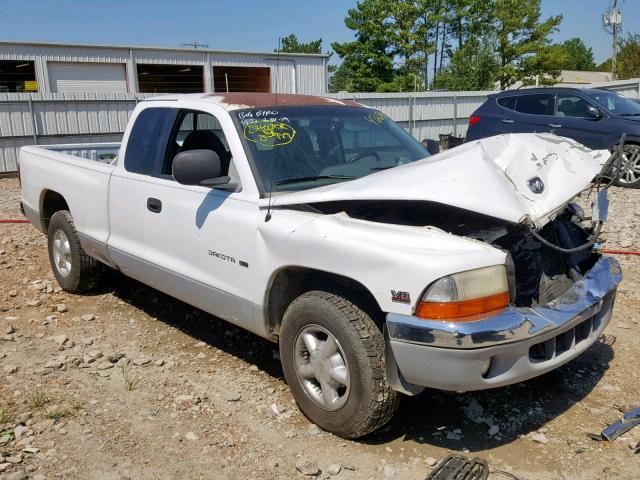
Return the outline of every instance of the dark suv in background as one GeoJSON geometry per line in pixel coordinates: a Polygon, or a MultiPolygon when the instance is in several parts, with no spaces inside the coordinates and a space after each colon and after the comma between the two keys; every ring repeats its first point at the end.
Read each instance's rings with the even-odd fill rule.
{"type": "Polygon", "coordinates": [[[539,132],[548,132],[573,139],[592,149],[612,149],[619,141],[622,134],[626,133],[624,172],[617,183],[623,187],[640,188],[640,104],[610,91],[599,89],[557,88],[533,88],[500,92],[489,96],[487,101],[474,112],[470,118],[466,141],[474,140],[504,133],[539,132]]]}

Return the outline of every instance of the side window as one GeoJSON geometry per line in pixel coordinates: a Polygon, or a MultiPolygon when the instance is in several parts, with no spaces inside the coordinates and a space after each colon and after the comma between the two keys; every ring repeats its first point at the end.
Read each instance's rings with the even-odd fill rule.
{"type": "Polygon", "coordinates": [[[173,158],[180,152],[199,149],[208,149],[214,151],[220,157],[222,168],[222,175],[227,175],[231,160],[231,156],[226,138],[219,122],[213,115],[207,113],[187,110],[182,110],[176,120],[169,143],[162,170],[162,175],[171,177],[173,158]]]}
{"type": "Polygon", "coordinates": [[[559,94],[557,97],[558,106],[557,107],[557,116],[574,117],[585,117],[585,113],[586,107],[590,105],[588,101],[581,97],[571,94],[559,94]]]}
{"type": "Polygon", "coordinates": [[[509,97],[505,97],[497,99],[498,104],[505,108],[512,110],[516,109],[515,108],[517,97],[513,96],[509,97]]]}
{"type": "Polygon", "coordinates": [[[135,121],[127,143],[124,166],[126,170],[130,172],[149,175],[153,174],[155,166],[164,156],[168,138],[177,113],[177,109],[167,108],[147,108],[140,113],[135,121]]]}
{"type": "Polygon", "coordinates": [[[521,113],[537,115],[554,115],[554,94],[531,94],[529,95],[523,95],[518,97],[516,103],[515,110],[521,113]]]}

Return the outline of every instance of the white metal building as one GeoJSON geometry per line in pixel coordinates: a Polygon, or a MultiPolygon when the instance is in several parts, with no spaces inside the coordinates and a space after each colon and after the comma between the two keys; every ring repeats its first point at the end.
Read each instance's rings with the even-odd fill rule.
{"type": "Polygon", "coordinates": [[[213,50],[102,45],[62,44],[38,42],[20,42],[0,41],[0,93],[23,92],[52,93],[112,92],[129,93],[178,93],[236,91],[276,92],[323,95],[327,93],[327,55],[277,54],[270,52],[236,52],[213,50]]]}

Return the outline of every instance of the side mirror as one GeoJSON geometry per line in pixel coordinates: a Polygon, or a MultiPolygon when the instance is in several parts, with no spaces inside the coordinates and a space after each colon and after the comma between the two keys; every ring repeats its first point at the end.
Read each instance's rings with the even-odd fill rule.
{"type": "Polygon", "coordinates": [[[172,171],[174,177],[180,184],[204,186],[211,187],[228,183],[231,177],[225,176],[221,176],[221,162],[218,154],[211,150],[205,149],[197,149],[179,153],[173,158],[172,171]]]}
{"type": "Polygon", "coordinates": [[[588,118],[597,119],[601,118],[602,116],[600,110],[592,105],[587,105],[585,108],[585,113],[588,118]]]}

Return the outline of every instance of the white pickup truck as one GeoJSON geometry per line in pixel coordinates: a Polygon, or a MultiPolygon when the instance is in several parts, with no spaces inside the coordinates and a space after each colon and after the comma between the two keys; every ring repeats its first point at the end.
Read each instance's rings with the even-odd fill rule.
{"type": "Polygon", "coordinates": [[[23,212],[36,228],[48,235],[49,256],[56,279],[67,292],[80,292],[93,288],[107,266],[279,344],[284,375],[302,412],[320,427],[348,439],[374,431],[392,418],[402,393],[412,395],[428,387],[460,392],[509,385],[547,372],[578,356],[594,343],[610,319],[617,286],[623,276],[618,263],[592,249],[606,215],[603,194],[591,220],[572,201],[598,174],[605,155],[552,135],[523,134],[492,137],[432,157],[399,126],[379,112],[348,101],[292,95],[230,93],[217,95],[179,95],[146,100],[135,108],[121,145],[22,147],[19,160],[23,212]]]}

